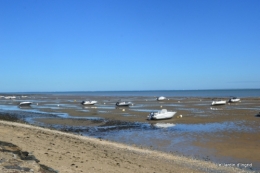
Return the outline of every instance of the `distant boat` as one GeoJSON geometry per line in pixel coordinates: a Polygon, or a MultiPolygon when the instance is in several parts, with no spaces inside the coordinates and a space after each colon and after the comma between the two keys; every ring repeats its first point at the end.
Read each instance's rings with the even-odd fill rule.
{"type": "Polygon", "coordinates": [[[232,103],[241,102],[240,98],[234,97],[233,97],[229,99],[229,103],[232,103]]]}
{"type": "Polygon", "coordinates": [[[155,120],[168,119],[172,118],[176,113],[177,112],[168,112],[167,109],[163,109],[157,112],[151,112],[148,116],[148,120],[155,120]]]}
{"type": "Polygon", "coordinates": [[[157,101],[165,100],[167,98],[163,96],[159,96],[161,97],[157,97],[157,101]]]}
{"type": "Polygon", "coordinates": [[[84,105],[93,105],[97,103],[97,101],[82,101],[81,104],[84,105]]]}
{"type": "Polygon", "coordinates": [[[29,106],[33,103],[31,102],[21,102],[20,101],[19,106],[29,106]]]}
{"type": "Polygon", "coordinates": [[[116,104],[116,106],[129,106],[133,103],[132,102],[118,101],[116,104]]]}
{"type": "Polygon", "coordinates": [[[221,105],[225,105],[227,101],[225,100],[215,100],[210,104],[213,106],[221,105]]]}
{"type": "Polygon", "coordinates": [[[7,96],[3,98],[7,99],[15,99],[17,97],[13,96],[7,96]]]}

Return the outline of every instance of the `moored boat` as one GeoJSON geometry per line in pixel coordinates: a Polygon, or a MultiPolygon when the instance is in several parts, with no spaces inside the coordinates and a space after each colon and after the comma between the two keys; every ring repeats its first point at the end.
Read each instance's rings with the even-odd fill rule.
{"type": "Polygon", "coordinates": [[[168,112],[167,109],[163,109],[157,112],[151,112],[148,116],[148,118],[147,116],[148,120],[155,120],[168,119],[172,118],[176,113],[177,112],[168,112]]]}
{"type": "Polygon", "coordinates": [[[20,101],[19,106],[29,106],[33,103],[31,102],[21,102],[20,101]]]}
{"type": "Polygon", "coordinates": [[[7,96],[3,98],[7,99],[15,99],[17,97],[13,96],[7,96]]]}
{"type": "Polygon", "coordinates": [[[227,101],[225,100],[215,100],[210,104],[213,106],[221,105],[225,105],[227,101]]]}
{"type": "Polygon", "coordinates": [[[157,101],[161,101],[166,99],[166,97],[162,96],[158,97],[157,96],[157,101]]]}
{"type": "Polygon", "coordinates": [[[229,99],[229,103],[234,103],[241,102],[240,98],[234,97],[233,97],[229,99]]]}
{"type": "Polygon", "coordinates": [[[97,101],[82,101],[81,104],[84,105],[93,105],[97,103],[97,101]]]}
{"type": "Polygon", "coordinates": [[[116,104],[116,106],[129,106],[133,103],[132,102],[118,101],[116,104]]]}

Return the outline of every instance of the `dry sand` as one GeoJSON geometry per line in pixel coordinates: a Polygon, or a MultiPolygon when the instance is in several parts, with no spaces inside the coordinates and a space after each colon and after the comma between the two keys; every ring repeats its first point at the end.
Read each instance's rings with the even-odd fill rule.
{"type": "Polygon", "coordinates": [[[111,142],[62,132],[13,122],[0,121],[0,140],[12,143],[18,146],[23,150],[33,154],[36,158],[40,160],[40,163],[52,168],[61,173],[96,172],[148,172],[146,173],[155,172],[233,172],[246,172],[232,167],[220,166],[213,163],[186,158],[156,151],[153,151],[111,142]]]}

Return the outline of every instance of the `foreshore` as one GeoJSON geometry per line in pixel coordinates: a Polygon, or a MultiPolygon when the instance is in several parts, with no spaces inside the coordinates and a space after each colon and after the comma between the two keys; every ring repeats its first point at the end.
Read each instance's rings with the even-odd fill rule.
{"type": "Polygon", "coordinates": [[[0,121],[0,127],[1,141],[12,143],[20,147],[24,151],[31,153],[39,160],[41,164],[45,165],[55,170],[60,173],[101,172],[130,172],[148,172],[146,173],[155,172],[236,172],[247,172],[235,167],[223,166],[209,162],[183,157],[165,153],[117,143],[63,132],[14,122],[0,121]]]}
{"type": "Polygon", "coordinates": [[[242,102],[220,106],[211,106],[212,99],[201,97],[171,97],[159,102],[153,97],[140,97],[94,96],[87,98],[91,100],[97,100],[98,104],[90,106],[80,105],[81,101],[87,99],[82,96],[68,95],[30,95],[27,99],[19,98],[12,100],[0,99],[0,119],[5,120],[0,122],[0,141],[9,142],[34,155],[44,165],[60,172],[188,172],[247,172],[260,170],[260,159],[259,140],[260,130],[259,123],[260,119],[257,115],[259,111],[259,98],[255,97],[242,98],[242,102]],[[177,111],[176,115],[171,119],[156,121],[147,121],[147,115],[152,111],[162,109],[177,111]],[[132,101],[133,105],[129,107],[115,107],[115,102],[120,99],[132,101]],[[34,102],[30,107],[17,107],[21,100],[34,102]],[[169,124],[169,128],[159,127],[169,124]]]}

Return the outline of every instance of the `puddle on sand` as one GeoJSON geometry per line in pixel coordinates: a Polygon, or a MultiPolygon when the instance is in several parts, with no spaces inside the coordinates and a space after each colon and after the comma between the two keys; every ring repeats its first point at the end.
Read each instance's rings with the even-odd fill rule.
{"type": "Polygon", "coordinates": [[[233,131],[237,132],[254,131],[251,127],[245,126],[243,122],[238,121],[238,122],[211,123],[203,124],[183,124],[161,123],[156,123],[152,124],[146,123],[129,123],[123,124],[117,123],[113,124],[113,123],[97,127],[90,128],[85,131],[84,130],[80,132],[82,135],[95,137],[97,138],[104,139],[116,142],[124,143],[128,145],[132,145],[145,147],[166,152],[170,152],[182,154],[186,156],[193,157],[206,160],[210,159],[213,161],[219,161],[220,158],[216,157],[214,151],[209,149],[194,145],[193,145],[199,138],[201,142],[209,140],[207,138],[203,139],[203,135],[217,135],[218,132],[233,131]],[[211,158],[206,157],[211,155],[211,158]]]}
{"type": "Polygon", "coordinates": [[[7,111],[5,110],[9,111],[16,110],[20,110],[19,106],[17,105],[0,105],[0,109],[3,110],[4,110],[7,111]]]}

